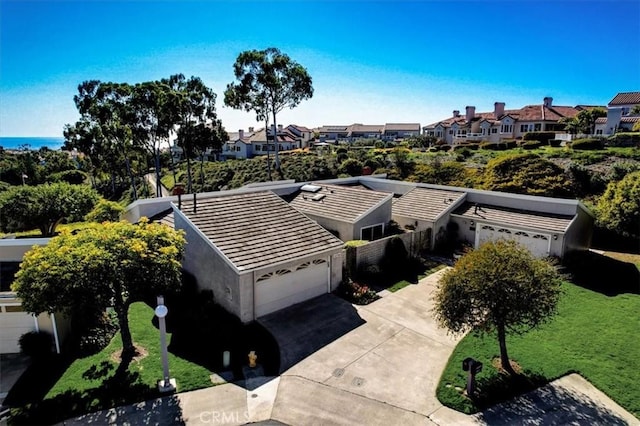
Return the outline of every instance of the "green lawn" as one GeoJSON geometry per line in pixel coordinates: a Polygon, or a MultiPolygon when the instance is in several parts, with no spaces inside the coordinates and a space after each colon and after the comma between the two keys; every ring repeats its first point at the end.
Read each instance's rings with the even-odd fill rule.
{"type": "MultiPolygon", "coordinates": [[[[640,329],[640,294],[627,293],[609,296],[565,282],[558,314],[552,321],[539,329],[520,336],[508,336],[507,342],[510,358],[518,363],[523,369],[525,378],[508,381],[492,366],[492,359],[500,354],[497,339],[494,334],[482,338],[469,334],[457,345],[441,378],[437,391],[438,399],[445,405],[467,413],[475,412],[521,392],[525,392],[571,372],[577,372],[634,415],[640,418],[640,384],[638,380],[640,368],[640,339],[637,334],[640,329]],[[478,376],[480,397],[475,405],[456,388],[465,388],[466,374],[461,370],[462,360],[470,356],[484,362],[484,369],[478,376]]],[[[615,275],[611,275],[609,280],[616,280],[615,275]]]]}
{"type": "MultiPolygon", "coordinates": [[[[65,229],[71,231],[83,229],[98,225],[94,222],[73,222],[75,223],[63,224],[59,225],[56,229],[56,232],[59,233],[65,229]]],[[[41,231],[37,229],[33,229],[33,230],[17,232],[13,234],[18,238],[37,238],[42,237],[41,231]]],[[[0,239],[8,234],[0,232],[0,239]]]]}
{"type": "MultiPolygon", "coordinates": [[[[52,380],[55,384],[51,387],[42,400],[15,410],[15,423],[30,424],[50,423],[88,412],[149,399],[159,396],[157,389],[157,381],[163,377],[160,350],[159,330],[151,323],[154,318],[153,309],[141,302],[131,305],[129,313],[131,331],[135,343],[145,349],[147,354],[143,359],[131,361],[126,372],[121,372],[119,380],[114,379],[119,366],[113,355],[123,347],[119,332],[106,348],[94,355],[74,360],[71,364],[54,360],[51,364],[62,370],[67,367],[60,377],[52,380]]],[[[178,391],[182,392],[212,386],[209,369],[169,353],[169,363],[171,376],[177,378],[178,391]]],[[[26,377],[25,389],[33,383],[26,377]]]]}

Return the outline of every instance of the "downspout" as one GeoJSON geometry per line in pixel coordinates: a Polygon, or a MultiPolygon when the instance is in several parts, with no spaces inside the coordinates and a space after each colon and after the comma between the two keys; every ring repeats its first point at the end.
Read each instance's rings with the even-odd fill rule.
{"type": "Polygon", "coordinates": [[[33,318],[34,318],[35,328],[36,332],[40,333],[40,329],[37,317],[35,314],[32,314],[33,318]]]}
{"type": "Polygon", "coordinates": [[[328,284],[327,293],[331,293],[331,279],[332,261],[332,257],[330,253],[328,256],[327,262],[328,266],[328,278],[327,282],[328,284]]]}
{"type": "Polygon", "coordinates": [[[56,348],[56,353],[60,355],[60,346],[59,337],[57,329],[57,325],[54,313],[50,313],[50,319],[51,317],[53,331],[55,344],[56,348]]]}
{"type": "Polygon", "coordinates": [[[254,322],[257,318],[256,313],[256,296],[255,298],[256,293],[255,289],[256,281],[255,270],[253,270],[252,273],[252,293],[253,291],[252,298],[253,311],[252,314],[254,322]]]}

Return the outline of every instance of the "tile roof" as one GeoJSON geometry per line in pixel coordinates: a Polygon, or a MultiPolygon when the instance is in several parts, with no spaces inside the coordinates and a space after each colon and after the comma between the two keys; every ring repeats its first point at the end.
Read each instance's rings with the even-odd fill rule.
{"type": "MultiPolygon", "coordinates": [[[[574,117],[581,109],[569,106],[558,106],[546,107],[541,104],[539,105],[527,105],[520,109],[512,109],[504,110],[504,114],[499,117],[495,117],[495,112],[477,112],[474,116],[473,120],[486,120],[494,123],[507,115],[519,121],[557,121],[561,118],[566,117],[574,117]]],[[[458,117],[452,117],[424,126],[427,129],[434,128],[439,124],[446,128],[455,123],[462,125],[466,125],[466,116],[462,115],[458,117]]]]}
{"type": "Polygon", "coordinates": [[[625,123],[634,123],[640,121],[640,116],[636,115],[632,116],[625,116],[621,117],[620,122],[625,123]]]}
{"type": "Polygon", "coordinates": [[[319,225],[292,207],[271,191],[259,191],[248,193],[213,197],[197,201],[196,213],[193,213],[193,200],[183,201],[182,212],[236,267],[240,271],[251,270],[333,249],[340,249],[343,243],[319,225]]]}
{"type": "Polygon", "coordinates": [[[420,124],[418,123],[386,123],[384,126],[384,131],[419,131],[420,129],[420,124]]]}
{"type": "Polygon", "coordinates": [[[307,127],[293,124],[292,124],[288,126],[296,129],[302,132],[310,132],[312,131],[308,128],[307,127]]]}
{"type": "Polygon", "coordinates": [[[606,123],[607,119],[606,117],[599,117],[595,119],[595,124],[602,124],[606,123]]]}
{"type": "Polygon", "coordinates": [[[303,213],[337,220],[350,223],[354,223],[365,213],[387,200],[392,198],[393,194],[389,193],[338,185],[317,184],[323,188],[315,193],[300,191],[293,196],[290,201],[290,205],[303,213]],[[320,194],[324,195],[323,200],[315,201],[311,198],[320,194]]]}
{"type": "Polygon", "coordinates": [[[573,216],[537,212],[482,205],[479,205],[476,211],[476,203],[466,202],[451,214],[462,216],[474,220],[482,220],[500,224],[506,227],[517,227],[532,228],[549,232],[564,232],[567,228],[573,218],[573,216]]]}
{"type": "Polygon", "coordinates": [[[356,124],[352,124],[349,129],[351,133],[358,132],[374,132],[381,133],[383,130],[384,126],[382,125],[370,125],[356,124]]]}
{"type": "Polygon", "coordinates": [[[621,92],[616,95],[608,104],[610,106],[620,105],[635,104],[640,104],[640,92],[621,92]]]}
{"type": "Polygon", "coordinates": [[[408,217],[422,220],[433,221],[442,213],[448,209],[452,203],[465,196],[465,192],[461,192],[424,188],[414,188],[402,196],[394,201],[392,211],[394,216],[408,217]]]}
{"type": "MultiPolygon", "coordinates": [[[[250,140],[251,143],[267,143],[266,132],[263,128],[251,135],[250,140]]],[[[278,142],[295,142],[295,140],[291,134],[283,132],[285,130],[279,130],[277,136],[278,138],[278,142]]],[[[269,142],[272,143],[274,142],[269,142]]]]}

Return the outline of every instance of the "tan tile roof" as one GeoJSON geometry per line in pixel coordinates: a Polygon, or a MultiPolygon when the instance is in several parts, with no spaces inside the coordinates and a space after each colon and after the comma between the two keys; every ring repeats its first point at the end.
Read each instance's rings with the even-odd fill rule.
{"type": "Polygon", "coordinates": [[[640,104],[640,91],[638,92],[623,92],[619,93],[609,102],[609,106],[621,105],[632,104],[640,104]]]}
{"type": "MultiPolygon", "coordinates": [[[[566,117],[572,117],[578,113],[581,109],[568,106],[558,106],[546,107],[541,104],[539,105],[528,105],[520,109],[512,109],[504,110],[504,114],[499,117],[495,117],[495,112],[477,112],[474,116],[474,120],[483,119],[494,122],[508,115],[519,121],[557,121],[561,118],[566,117]]],[[[460,125],[466,124],[466,118],[464,114],[458,117],[451,117],[426,126],[424,128],[433,128],[440,124],[444,127],[449,127],[456,122],[460,125]]]]}
{"type": "Polygon", "coordinates": [[[393,216],[407,217],[422,220],[433,221],[442,213],[448,209],[452,203],[465,196],[465,193],[461,192],[422,188],[415,188],[394,201],[392,209],[393,216]]]}
{"type": "Polygon", "coordinates": [[[419,131],[420,129],[420,124],[418,123],[386,123],[384,126],[384,131],[419,131]]]}
{"type": "Polygon", "coordinates": [[[293,124],[290,125],[286,127],[292,127],[302,132],[310,132],[312,131],[308,128],[307,127],[293,124]]]}
{"type": "Polygon", "coordinates": [[[271,191],[256,192],[214,197],[197,201],[196,213],[193,213],[193,200],[182,202],[182,211],[197,228],[241,271],[251,270],[333,249],[340,249],[343,243],[323,228],[292,207],[271,191]]]}
{"type": "Polygon", "coordinates": [[[372,125],[352,124],[349,129],[351,133],[356,132],[376,132],[381,133],[383,130],[384,126],[382,125],[372,125]]]}
{"type": "Polygon", "coordinates": [[[465,202],[462,206],[457,209],[451,214],[462,216],[473,220],[484,221],[500,224],[506,227],[512,227],[529,229],[531,228],[549,232],[564,232],[567,228],[573,218],[573,216],[544,213],[497,207],[483,205],[479,205],[476,211],[475,203],[465,202]]]}
{"type": "MultiPolygon", "coordinates": [[[[264,128],[254,133],[250,138],[250,143],[267,143],[266,134],[264,128]]],[[[281,129],[278,133],[278,142],[295,142],[294,136],[288,133],[281,129]]],[[[273,143],[271,139],[271,143],[273,143]]]]}
{"type": "Polygon", "coordinates": [[[598,117],[600,118],[596,118],[595,123],[596,124],[602,124],[606,123],[607,119],[606,117],[598,117]]]}
{"type": "Polygon", "coordinates": [[[290,200],[290,205],[297,209],[303,213],[337,220],[350,223],[354,223],[365,213],[394,196],[390,193],[382,192],[345,186],[335,185],[317,184],[323,188],[315,193],[300,191],[290,200]],[[315,201],[311,198],[320,194],[324,195],[323,200],[315,201]]]}
{"type": "Polygon", "coordinates": [[[621,117],[620,122],[625,123],[634,123],[640,121],[640,116],[636,115],[632,116],[625,116],[621,117]]]}

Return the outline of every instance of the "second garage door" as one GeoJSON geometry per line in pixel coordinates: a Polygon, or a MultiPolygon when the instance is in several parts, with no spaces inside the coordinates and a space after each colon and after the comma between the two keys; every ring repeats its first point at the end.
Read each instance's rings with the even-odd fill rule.
{"type": "Polygon", "coordinates": [[[483,242],[492,241],[502,238],[516,241],[529,249],[534,256],[539,257],[545,257],[549,255],[550,249],[550,235],[517,229],[503,227],[492,225],[479,225],[476,230],[476,247],[479,247],[483,242]]]}
{"type": "Polygon", "coordinates": [[[256,318],[323,294],[329,292],[329,277],[327,259],[317,259],[312,261],[302,263],[290,269],[283,269],[257,277],[255,285],[255,314],[256,318]]]}
{"type": "Polygon", "coordinates": [[[0,353],[20,353],[19,340],[22,335],[28,332],[35,330],[35,321],[32,315],[23,311],[19,305],[6,305],[0,307],[0,353]]]}

